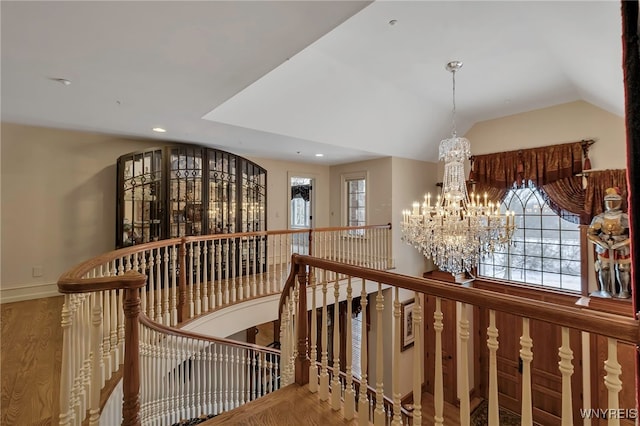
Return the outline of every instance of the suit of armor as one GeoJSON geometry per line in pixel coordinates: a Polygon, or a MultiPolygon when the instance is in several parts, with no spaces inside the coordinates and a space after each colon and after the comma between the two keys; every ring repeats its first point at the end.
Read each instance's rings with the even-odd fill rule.
{"type": "Polygon", "coordinates": [[[594,295],[602,297],[610,297],[629,298],[630,272],[631,265],[628,215],[621,210],[622,199],[617,188],[607,188],[604,200],[605,211],[594,217],[587,231],[587,237],[595,246],[597,257],[595,261],[595,268],[598,280],[598,290],[594,295]]]}

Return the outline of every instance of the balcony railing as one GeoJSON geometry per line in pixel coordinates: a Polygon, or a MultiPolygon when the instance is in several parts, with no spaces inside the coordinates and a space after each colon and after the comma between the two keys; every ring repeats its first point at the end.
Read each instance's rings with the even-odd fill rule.
{"type": "Polygon", "coordinates": [[[363,267],[387,269],[392,266],[390,225],[360,227],[222,234],[164,240],[113,251],[86,261],[61,276],[58,290],[66,295],[61,318],[64,338],[60,401],[60,424],[99,424],[101,415],[100,393],[110,379],[122,371],[122,407],[116,407],[115,417],[122,416],[123,424],[138,424],[142,421],[162,423],[180,416],[218,413],[276,389],[280,372],[276,351],[183,332],[176,337],[171,330],[196,317],[248,300],[280,293],[291,268],[291,257],[293,253],[312,254],[325,258],[363,267]],[[233,389],[219,387],[232,383],[233,389]]]}
{"type": "Polygon", "coordinates": [[[499,372],[504,375],[507,369],[498,365],[499,331],[496,325],[496,315],[513,315],[521,325],[521,336],[507,335],[502,339],[514,343],[519,337],[522,381],[520,414],[522,425],[533,425],[535,408],[542,404],[534,398],[536,390],[532,384],[533,346],[537,357],[546,357],[556,352],[557,373],[545,372],[545,379],[549,381],[559,374],[561,406],[554,421],[541,423],[574,426],[594,412],[575,405],[581,396],[572,394],[573,359],[576,354],[570,336],[575,330],[605,337],[606,341],[606,359],[601,366],[593,366],[592,371],[605,372],[596,379],[604,381],[607,397],[597,414],[607,413],[608,425],[619,425],[624,417],[634,420],[638,415],[637,406],[620,406],[623,368],[632,387],[635,375],[633,363],[622,366],[618,360],[618,343],[628,343],[636,347],[640,341],[640,323],[631,317],[598,313],[575,307],[559,306],[555,304],[432,280],[355,267],[309,256],[294,255],[292,270],[281,297],[282,385],[294,383],[304,385],[322,401],[327,401],[335,412],[342,413],[346,420],[357,418],[360,424],[386,425],[421,424],[424,416],[419,398],[413,398],[413,411],[409,417],[402,409],[402,377],[412,380],[410,388],[413,395],[421,395],[426,368],[433,369],[434,414],[428,424],[444,425],[443,328],[456,329],[460,358],[455,374],[457,378],[461,425],[470,425],[470,313],[473,307],[488,311],[487,341],[488,371],[479,372],[488,382],[488,425],[499,425],[499,372]],[[329,318],[328,305],[337,304],[341,293],[346,293],[347,314],[342,332],[352,333],[351,307],[354,297],[360,296],[361,311],[366,312],[367,300],[376,301],[369,312],[373,323],[370,335],[367,326],[363,324],[359,354],[362,385],[370,385],[376,389],[374,400],[366,393],[356,394],[352,373],[355,356],[351,336],[347,335],[343,354],[339,327],[328,328],[329,323],[338,324],[337,309],[333,309],[334,318],[329,318]],[[434,330],[434,355],[425,367],[424,332],[427,328],[434,330]],[[442,306],[445,300],[459,303],[457,318],[444,318],[442,306]],[[534,322],[550,332],[535,342],[529,328],[534,322]],[[404,338],[413,338],[413,350],[401,356],[404,338]],[[434,302],[433,317],[425,317],[425,302],[430,299],[434,302]],[[410,316],[401,308],[408,297],[414,300],[410,316]],[[321,311],[319,324],[313,314],[310,327],[307,313],[321,311]],[[559,330],[559,348],[550,333],[559,330]],[[391,381],[384,382],[384,372],[390,370],[391,381]],[[376,287],[375,295],[367,296],[371,285],[376,287]],[[340,380],[337,371],[345,371],[346,380],[340,380]],[[385,404],[385,395],[392,396],[392,405],[385,404]],[[391,310],[391,317],[384,317],[391,310]]]}

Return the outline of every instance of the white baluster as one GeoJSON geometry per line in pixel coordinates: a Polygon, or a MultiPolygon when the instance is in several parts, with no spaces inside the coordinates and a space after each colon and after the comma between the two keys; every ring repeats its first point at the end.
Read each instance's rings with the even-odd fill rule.
{"type": "Polygon", "coordinates": [[[413,328],[415,337],[413,363],[413,404],[414,408],[413,412],[413,423],[417,425],[422,425],[422,407],[421,402],[422,392],[423,370],[424,357],[423,356],[423,316],[421,298],[421,294],[415,291],[414,296],[415,303],[413,313],[413,328]]]}
{"type": "Polygon", "coordinates": [[[71,409],[70,402],[72,375],[73,374],[71,352],[72,354],[72,313],[69,308],[70,307],[72,295],[64,295],[64,301],[61,316],[61,325],[63,333],[63,347],[61,369],[61,378],[59,404],[60,404],[59,425],[64,426],[71,424],[71,409]]]}
{"type": "MultiPolygon", "coordinates": [[[[247,240],[243,243],[246,247],[246,259],[244,267],[244,280],[243,280],[245,288],[244,289],[244,298],[247,299],[251,298],[252,294],[251,287],[251,280],[252,280],[250,264],[251,254],[250,242],[251,241],[247,240]]],[[[245,253],[242,250],[241,253],[245,253]]]]}
{"type": "MultiPolygon", "coordinates": [[[[120,289],[114,297],[117,299],[116,311],[117,321],[117,347],[116,347],[118,359],[118,366],[123,362],[124,358],[125,325],[124,312],[124,291],[120,289]]],[[[115,289],[113,292],[116,293],[115,289]]]]}
{"type": "Polygon", "coordinates": [[[195,308],[194,301],[194,253],[193,242],[188,243],[188,267],[186,272],[188,285],[187,288],[187,304],[189,308],[189,319],[194,317],[195,308]]]}
{"type": "Polygon", "coordinates": [[[572,426],[573,424],[572,397],[571,382],[571,377],[574,371],[573,364],[572,366],[573,352],[570,346],[570,338],[569,329],[563,326],[562,331],[562,345],[559,349],[559,354],[560,360],[559,365],[559,369],[562,375],[562,426],[572,426]]]}
{"type": "Polygon", "coordinates": [[[466,303],[461,303],[459,326],[460,352],[461,356],[461,364],[458,370],[460,374],[460,385],[461,385],[459,393],[460,403],[460,420],[462,426],[470,426],[470,402],[469,397],[470,393],[469,380],[468,350],[469,330],[469,323],[466,303]]]}
{"type": "MultiPolygon", "coordinates": [[[[156,277],[154,269],[155,263],[153,249],[148,251],[149,261],[146,267],[148,270],[148,278],[147,282],[148,286],[148,304],[147,311],[143,311],[150,319],[154,319],[156,314],[155,305],[155,301],[156,277]]],[[[142,253],[143,259],[143,268],[145,265],[147,254],[146,252],[142,253]]]]}
{"type": "Polygon", "coordinates": [[[435,342],[435,367],[434,390],[434,420],[435,426],[443,426],[444,419],[443,415],[444,401],[443,388],[442,349],[443,314],[441,308],[441,298],[436,297],[435,302],[434,320],[435,342]]]}
{"type": "Polygon", "coordinates": [[[228,251],[228,255],[231,259],[231,268],[230,273],[231,283],[231,294],[232,298],[231,302],[234,303],[239,299],[242,300],[242,287],[241,283],[239,284],[236,278],[236,243],[235,239],[231,239],[231,248],[229,253],[228,251]],[[238,290],[240,292],[238,295],[238,290]]]}
{"type": "MultiPolygon", "coordinates": [[[[147,275],[146,268],[146,257],[143,252],[135,253],[131,255],[134,256],[134,261],[132,266],[134,270],[143,274],[147,275]],[[139,256],[143,256],[141,262],[139,260],[139,256]]],[[[140,288],[141,310],[145,315],[148,315],[147,300],[147,292],[146,287],[140,288]]]]}
{"type": "Polygon", "coordinates": [[[92,324],[91,343],[93,356],[91,357],[92,367],[91,373],[90,400],[89,422],[90,426],[95,426],[99,424],[100,412],[100,393],[102,386],[101,377],[102,379],[102,337],[103,333],[102,324],[102,316],[101,293],[91,293],[91,300],[92,310],[91,314],[92,324]]]}
{"type": "Polygon", "coordinates": [[[360,426],[369,426],[369,414],[368,416],[369,405],[367,395],[367,388],[368,384],[367,379],[367,365],[368,361],[367,356],[368,352],[366,331],[367,333],[366,312],[367,300],[366,283],[363,278],[361,281],[361,307],[362,317],[361,340],[361,351],[360,355],[361,361],[361,376],[359,392],[358,409],[358,422],[360,426]]]}
{"type": "MultiPolygon", "coordinates": [[[[622,373],[621,365],[619,364],[617,355],[618,347],[617,340],[612,338],[608,338],[608,358],[604,363],[604,367],[607,374],[605,375],[604,380],[605,385],[608,391],[608,409],[616,411],[619,409],[619,394],[622,388],[622,382],[619,377],[622,373]]],[[[616,416],[610,416],[608,424],[610,426],[620,426],[620,419],[616,416]]]]}
{"type": "Polygon", "coordinates": [[[339,305],[340,287],[339,280],[335,278],[334,285],[334,305],[333,330],[333,362],[332,366],[333,370],[333,378],[331,388],[331,401],[333,410],[339,410],[341,407],[341,398],[340,369],[340,339],[339,326],[340,322],[339,317],[339,305]]]}
{"type": "Polygon", "coordinates": [[[258,261],[257,257],[256,236],[249,238],[248,242],[250,247],[248,255],[252,259],[251,266],[251,270],[252,274],[251,279],[251,295],[255,298],[258,294],[257,279],[257,261],[258,261]]]}
{"type": "Polygon", "coordinates": [[[193,287],[194,291],[193,302],[194,310],[191,316],[199,316],[202,312],[201,285],[201,281],[200,274],[201,270],[200,259],[201,252],[200,245],[200,241],[196,241],[194,244],[193,254],[191,258],[192,264],[191,268],[191,277],[193,274],[193,270],[195,266],[195,284],[191,280],[193,287]]]}
{"type": "Polygon", "coordinates": [[[178,277],[177,265],[178,249],[177,245],[173,245],[171,251],[171,299],[170,303],[171,315],[171,325],[174,326],[178,324],[177,306],[178,304],[177,299],[178,277]]]}
{"type": "Polygon", "coordinates": [[[523,318],[522,333],[520,340],[521,349],[520,350],[520,357],[522,360],[523,365],[522,378],[522,391],[521,426],[533,426],[532,403],[531,374],[531,363],[533,359],[533,353],[532,351],[533,343],[529,333],[529,318],[523,318]]]}
{"type": "Polygon", "coordinates": [[[328,328],[327,295],[327,285],[328,285],[323,272],[323,279],[321,291],[322,291],[322,314],[321,337],[321,345],[322,349],[321,354],[321,365],[320,380],[319,397],[322,402],[328,400],[329,386],[328,363],[328,328]]]}
{"type": "Polygon", "coordinates": [[[162,315],[163,319],[162,324],[172,326],[171,317],[170,282],[169,273],[170,269],[169,264],[170,260],[169,251],[169,246],[164,248],[163,261],[163,281],[162,304],[163,304],[162,315]]]}
{"type": "Polygon", "coordinates": [[[382,292],[382,284],[378,281],[378,289],[376,299],[377,328],[376,333],[376,407],[374,413],[374,424],[377,426],[383,426],[385,421],[384,400],[383,371],[384,366],[383,349],[383,321],[384,299],[382,292]]]}
{"type": "MultiPolygon", "coordinates": [[[[316,282],[316,273],[311,273],[316,268],[310,268],[311,297],[311,308],[310,351],[309,380],[309,388],[310,392],[315,393],[318,391],[318,380],[317,355],[317,313],[316,290],[317,285],[316,282]]],[[[323,281],[326,281],[326,271],[323,270],[323,281]]]]}
{"type": "Polygon", "coordinates": [[[495,310],[489,310],[489,326],[487,330],[487,345],[489,352],[489,397],[488,418],[489,424],[499,424],[499,411],[498,392],[497,369],[497,356],[496,354],[499,347],[498,338],[499,333],[495,325],[495,310]]]}
{"type": "MultiPolygon", "coordinates": [[[[109,329],[110,335],[110,346],[112,359],[111,364],[112,369],[109,373],[109,377],[118,370],[121,360],[119,349],[118,329],[119,323],[119,313],[123,308],[122,303],[119,303],[117,292],[116,290],[111,290],[111,313],[110,317],[111,321],[111,325],[109,329]]],[[[120,291],[121,294],[124,291],[120,291]]]]}
{"type": "Polygon", "coordinates": [[[103,313],[103,361],[104,369],[101,382],[103,387],[108,378],[110,378],[112,371],[114,371],[112,364],[110,331],[111,325],[111,321],[110,317],[111,313],[111,304],[116,302],[112,300],[110,291],[103,291],[102,293],[104,310],[103,313]]]}
{"type": "Polygon", "coordinates": [[[346,370],[346,387],[344,393],[344,417],[347,421],[353,419],[355,410],[355,395],[353,386],[352,367],[352,353],[353,349],[352,340],[352,293],[351,276],[349,276],[347,282],[347,296],[346,301],[347,305],[346,326],[346,351],[345,356],[346,370]]]}
{"type": "MultiPolygon", "coordinates": [[[[210,283],[208,277],[209,262],[208,261],[208,241],[203,241],[201,267],[203,276],[202,280],[203,288],[203,302],[202,304],[203,308],[203,312],[209,312],[211,308],[209,298],[211,293],[211,299],[215,298],[213,294],[210,290],[210,283]]],[[[211,303],[214,301],[212,299],[211,303]]]]}
{"type": "Polygon", "coordinates": [[[393,304],[394,308],[393,312],[394,320],[394,331],[393,348],[392,385],[393,407],[393,415],[392,426],[402,426],[401,411],[401,396],[399,388],[400,365],[401,339],[401,304],[399,298],[399,288],[394,286],[394,299],[393,304]]]}

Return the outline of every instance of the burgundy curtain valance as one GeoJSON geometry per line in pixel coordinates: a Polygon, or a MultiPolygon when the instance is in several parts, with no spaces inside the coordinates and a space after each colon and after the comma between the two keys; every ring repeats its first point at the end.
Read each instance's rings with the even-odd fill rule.
{"type": "Polygon", "coordinates": [[[554,182],[560,179],[572,177],[582,172],[583,156],[583,146],[586,141],[579,141],[570,143],[520,150],[473,156],[472,161],[472,173],[471,180],[481,187],[510,188],[515,184],[519,186],[523,183],[531,182],[538,187],[554,182]]]}
{"type": "Polygon", "coordinates": [[[589,224],[594,216],[602,212],[605,190],[610,187],[619,187],[624,201],[623,210],[626,210],[627,187],[626,170],[622,169],[593,171],[586,172],[586,187],[583,181],[583,160],[588,163],[588,149],[594,140],[581,141],[520,150],[474,156],[471,160],[472,168],[470,178],[474,185],[472,191],[479,193],[486,192],[491,199],[502,200],[510,188],[533,184],[538,189],[554,211],[565,219],[575,223],[589,224]]]}

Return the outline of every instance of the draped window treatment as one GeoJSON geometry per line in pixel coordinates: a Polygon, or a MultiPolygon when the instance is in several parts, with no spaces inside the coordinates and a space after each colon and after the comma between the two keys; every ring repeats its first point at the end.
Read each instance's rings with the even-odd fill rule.
{"type": "Polygon", "coordinates": [[[533,184],[538,189],[554,211],[566,220],[576,223],[589,224],[594,215],[602,212],[604,192],[607,187],[619,186],[626,201],[626,170],[589,171],[586,190],[581,177],[584,151],[582,146],[590,141],[579,141],[568,143],[521,150],[481,155],[472,157],[472,171],[469,179],[475,182],[474,191],[479,194],[486,192],[489,198],[496,200],[502,200],[508,191],[515,186],[533,184]]]}
{"type": "Polygon", "coordinates": [[[585,192],[585,211],[591,219],[604,211],[604,198],[606,189],[612,187],[619,187],[622,198],[622,210],[627,211],[628,192],[626,170],[624,169],[614,169],[612,170],[606,170],[589,172],[587,176],[587,186],[585,192]]]}

